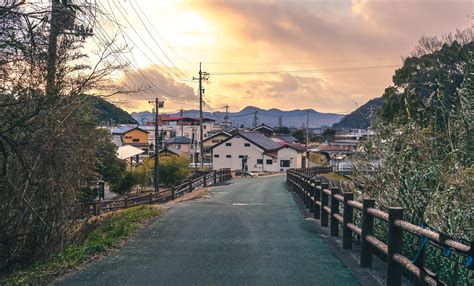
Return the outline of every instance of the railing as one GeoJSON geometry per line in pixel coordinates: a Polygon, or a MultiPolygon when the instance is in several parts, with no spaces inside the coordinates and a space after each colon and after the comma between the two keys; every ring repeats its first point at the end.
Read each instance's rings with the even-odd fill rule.
{"type": "MultiPolygon", "coordinates": [[[[323,182],[317,177],[313,177],[316,171],[306,169],[291,169],[287,171],[287,185],[290,191],[294,192],[302,201],[303,205],[312,213],[314,218],[320,220],[321,227],[330,227],[330,236],[339,236],[340,227],[342,230],[342,248],[346,250],[352,249],[353,233],[360,237],[360,267],[372,267],[373,250],[377,250],[381,253],[387,264],[386,285],[401,285],[403,271],[408,272],[417,280],[419,285],[448,285],[440,280],[438,275],[425,267],[424,251],[420,251],[414,262],[402,254],[404,232],[409,234],[426,238],[439,247],[453,251],[467,258],[468,263],[467,267],[468,271],[473,271],[474,243],[467,245],[449,238],[444,235],[428,229],[420,227],[403,220],[403,208],[397,207],[391,207],[387,213],[375,208],[375,200],[366,197],[360,201],[354,199],[354,194],[350,192],[340,193],[338,188],[329,188],[328,184],[323,182]],[[387,243],[381,241],[374,235],[374,219],[377,219],[388,225],[387,243]],[[354,221],[354,209],[362,213],[360,226],[354,221]]],[[[458,281],[457,272],[453,278],[452,285],[457,285],[458,281]]]]}
{"type": "Polygon", "coordinates": [[[88,206],[88,210],[91,215],[99,215],[99,214],[113,211],[139,205],[157,203],[163,203],[177,198],[196,189],[216,184],[219,182],[230,180],[232,177],[230,169],[222,169],[209,172],[204,174],[198,178],[190,179],[168,190],[161,191],[157,193],[150,193],[145,195],[133,197],[124,197],[119,199],[96,201],[88,206]]]}

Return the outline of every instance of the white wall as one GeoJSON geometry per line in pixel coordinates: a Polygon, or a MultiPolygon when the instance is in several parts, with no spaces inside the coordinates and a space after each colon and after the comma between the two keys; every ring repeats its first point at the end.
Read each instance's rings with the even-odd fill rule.
{"type": "Polygon", "coordinates": [[[248,156],[247,163],[249,172],[260,172],[264,170],[266,166],[264,165],[266,159],[271,159],[271,157],[267,155],[263,155],[263,149],[252,143],[240,137],[237,136],[229,140],[214,148],[212,152],[213,165],[213,169],[216,170],[223,168],[231,168],[231,170],[240,170],[242,166],[242,158],[239,158],[239,155],[248,156]],[[263,159],[263,164],[257,164],[257,159],[263,159]],[[245,147],[245,143],[249,143],[251,147],[245,147]],[[226,146],[226,143],[231,143],[233,146],[226,146]],[[231,159],[226,157],[227,155],[231,155],[231,159]],[[218,155],[218,157],[214,156],[218,155]]]}
{"type": "Polygon", "coordinates": [[[305,152],[298,152],[292,148],[286,147],[282,148],[278,151],[278,166],[281,171],[282,168],[284,172],[285,171],[290,168],[301,168],[302,166],[302,157],[304,153],[305,152]],[[290,167],[288,168],[284,167],[280,167],[280,161],[283,160],[290,160],[290,167]]]}

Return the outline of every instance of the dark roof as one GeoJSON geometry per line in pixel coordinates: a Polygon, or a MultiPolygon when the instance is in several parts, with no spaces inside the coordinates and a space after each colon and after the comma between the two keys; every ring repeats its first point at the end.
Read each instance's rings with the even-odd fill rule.
{"type": "Polygon", "coordinates": [[[208,132],[208,134],[213,134],[209,136],[205,139],[202,141],[206,141],[211,139],[217,136],[222,134],[223,135],[227,135],[225,136],[231,137],[232,135],[224,131],[219,131],[215,133],[208,132]]]}
{"type": "Polygon", "coordinates": [[[148,133],[148,131],[142,129],[136,126],[125,126],[127,127],[123,127],[117,128],[112,130],[112,134],[123,134],[136,129],[146,133],[148,133]]]}
{"type": "Polygon", "coordinates": [[[242,131],[237,134],[258,146],[267,151],[269,150],[273,150],[277,149],[281,147],[281,145],[276,142],[275,142],[266,136],[258,132],[253,132],[249,131],[243,132],[245,131],[242,131]]]}
{"type": "Polygon", "coordinates": [[[182,155],[183,153],[184,152],[180,150],[171,146],[165,146],[164,149],[163,149],[159,151],[161,153],[165,152],[169,152],[174,154],[178,156],[182,155]]]}
{"type": "Polygon", "coordinates": [[[276,137],[288,143],[293,143],[299,141],[296,138],[289,134],[277,134],[276,137]]]}
{"type": "Polygon", "coordinates": [[[252,130],[255,131],[263,128],[273,132],[274,130],[274,129],[268,126],[263,123],[253,128],[252,130]]]}
{"type": "Polygon", "coordinates": [[[191,139],[187,137],[181,136],[176,136],[178,137],[174,137],[167,140],[166,141],[167,144],[191,144],[191,139]]]}
{"type": "Polygon", "coordinates": [[[297,151],[305,151],[306,149],[306,148],[299,144],[293,143],[289,143],[285,145],[296,150],[297,151]]]}

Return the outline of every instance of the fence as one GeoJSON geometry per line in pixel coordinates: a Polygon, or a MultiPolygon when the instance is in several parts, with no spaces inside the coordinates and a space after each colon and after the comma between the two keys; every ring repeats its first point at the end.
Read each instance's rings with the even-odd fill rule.
{"type": "MultiPolygon", "coordinates": [[[[353,233],[360,237],[360,267],[372,267],[373,250],[380,251],[387,264],[387,270],[386,285],[401,285],[403,272],[411,274],[420,285],[448,285],[441,281],[436,273],[425,267],[425,254],[422,248],[414,262],[402,254],[404,233],[426,238],[439,247],[453,251],[467,258],[468,263],[467,267],[469,272],[473,269],[474,243],[467,245],[451,239],[444,235],[428,229],[420,227],[403,220],[403,208],[397,207],[391,207],[387,213],[375,208],[375,200],[366,197],[360,201],[354,199],[353,193],[347,192],[340,194],[339,189],[334,187],[330,189],[328,184],[313,176],[318,173],[318,169],[309,168],[305,169],[290,169],[287,173],[287,185],[290,191],[294,192],[302,201],[303,205],[313,214],[314,218],[319,220],[322,227],[330,227],[330,236],[339,236],[340,226],[342,230],[342,248],[348,250],[352,249],[353,233]],[[374,235],[374,219],[382,220],[388,227],[387,243],[382,242],[374,235]],[[354,210],[362,212],[360,227],[354,220],[354,210]]],[[[451,285],[457,285],[458,281],[457,272],[455,272],[451,285]]]]}
{"type": "Polygon", "coordinates": [[[219,182],[230,180],[232,178],[230,169],[221,169],[221,170],[209,172],[204,174],[198,178],[190,179],[168,190],[161,191],[157,193],[152,193],[140,196],[132,197],[130,198],[126,197],[114,200],[108,200],[96,201],[88,206],[88,213],[92,215],[97,215],[104,213],[139,205],[155,203],[163,203],[174,199],[192,191],[198,188],[213,185],[219,182]]]}

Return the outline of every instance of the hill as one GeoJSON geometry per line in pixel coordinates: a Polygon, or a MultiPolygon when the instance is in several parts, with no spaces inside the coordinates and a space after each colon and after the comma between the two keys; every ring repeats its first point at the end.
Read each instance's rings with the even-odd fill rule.
{"type": "Polygon", "coordinates": [[[90,102],[92,109],[93,107],[93,112],[96,118],[96,123],[108,122],[112,121],[113,122],[123,124],[138,124],[138,122],[128,113],[124,110],[105,100],[101,98],[97,97],[90,97],[90,102]]]}
{"type": "Polygon", "coordinates": [[[373,112],[373,116],[375,116],[377,112],[383,104],[383,100],[381,96],[380,98],[375,98],[369,101],[341,119],[338,123],[335,123],[332,127],[336,129],[366,129],[369,127],[370,123],[371,112],[373,112]]]}
{"type": "MultiPolygon", "coordinates": [[[[252,106],[248,106],[238,112],[229,112],[229,117],[232,122],[232,125],[237,127],[243,125],[247,127],[251,127],[253,123],[255,114],[257,113],[258,120],[258,124],[264,123],[265,124],[273,127],[278,125],[279,116],[282,118],[282,125],[289,127],[300,127],[304,124],[306,124],[306,112],[309,111],[309,127],[314,128],[324,126],[330,126],[340,120],[344,116],[340,114],[328,113],[321,113],[311,109],[299,109],[287,111],[283,111],[278,109],[271,109],[267,110],[252,106]]],[[[215,120],[218,122],[223,122],[225,116],[225,112],[204,112],[204,117],[210,118],[215,120]]],[[[133,118],[139,122],[146,119],[151,120],[152,116],[151,112],[135,112],[131,114],[133,118]]],[[[191,117],[199,117],[199,110],[184,110],[184,116],[191,117]]],[[[171,113],[170,116],[179,116],[179,113],[171,113]]]]}

